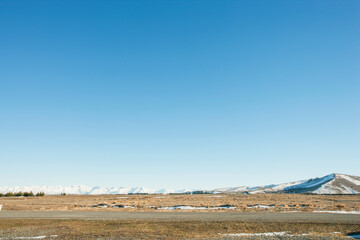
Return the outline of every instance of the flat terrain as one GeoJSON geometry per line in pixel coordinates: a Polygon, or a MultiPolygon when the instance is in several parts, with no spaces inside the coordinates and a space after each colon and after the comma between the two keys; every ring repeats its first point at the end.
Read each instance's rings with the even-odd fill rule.
{"type": "Polygon", "coordinates": [[[121,220],[105,220],[100,212],[78,212],[76,216],[67,213],[60,215],[56,212],[48,212],[44,214],[40,212],[35,215],[28,214],[26,219],[7,217],[14,212],[3,212],[0,221],[0,237],[7,239],[24,239],[31,237],[44,236],[49,239],[161,239],[237,239],[246,237],[252,239],[265,239],[265,236],[250,236],[254,234],[274,232],[286,233],[287,236],[271,237],[277,239],[317,239],[322,238],[327,239],[342,238],[349,234],[359,232],[360,228],[360,221],[359,217],[340,216],[331,214],[311,214],[307,216],[297,213],[289,214],[276,214],[271,217],[271,213],[267,215],[262,213],[233,215],[226,213],[222,216],[211,213],[206,215],[199,213],[178,213],[168,214],[148,213],[144,215],[137,213],[120,213],[121,220]],[[102,219],[92,220],[87,219],[87,215],[94,219],[94,213],[102,219]],[[61,219],[39,219],[39,215],[43,217],[59,218],[61,219]],[[78,217],[75,219],[65,219],[64,217],[78,217]],[[243,234],[251,234],[249,236],[243,234]]]}
{"type": "Polygon", "coordinates": [[[71,219],[94,220],[139,220],[172,221],[233,221],[256,222],[304,222],[312,223],[316,222],[327,223],[351,223],[360,224],[360,214],[346,214],[324,213],[269,213],[265,212],[253,213],[238,213],[224,212],[220,213],[214,212],[207,213],[201,212],[113,212],[99,211],[95,212],[83,211],[85,212],[77,211],[74,212],[70,211],[2,211],[0,214],[0,219],[14,219],[18,218],[25,219],[71,219]]]}
{"type": "Polygon", "coordinates": [[[44,239],[222,239],[300,239],[348,239],[347,234],[360,234],[360,195],[336,195],[262,194],[260,195],[131,195],[69,196],[19,197],[0,198],[0,204],[4,205],[0,213],[0,239],[32,239],[36,237],[44,239]],[[329,211],[346,212],[349,214],[329,213],[319,213],[315,211],[329,211]],[[274,233],[274,236],[262,235],[260,233],[274,233]]]}
{"type": "Polygon", "coordinates": [[[204,212],[276,212],[293,211],[302,212],[325,211],[360,211],[360,195],[313,195],[291,194],[259,194],[255,195],[233,194],[212,195],[208,194],[200,194],[198,195],[80,195],[58,196],[28,197],[1,197],[0,202],[3,206],[3,210],[32,211],[104,211],[127,212],[165,212],[169,211],[204,212]],[[187,208],[173,210],[172,207],[182,205],[189,206],[187,208]],[[218,208],[225,205],[232,207],[230,208],[218,208]],[[106,206],[98,206],[102,204],[106,206]]]}

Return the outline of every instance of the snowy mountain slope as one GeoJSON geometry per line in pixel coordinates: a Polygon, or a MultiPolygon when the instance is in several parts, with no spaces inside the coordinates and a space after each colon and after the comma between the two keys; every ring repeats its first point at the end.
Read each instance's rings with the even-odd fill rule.
{"type": "Polygon", "coordinates": [[[319,188],[323,185],[335,179],[336,175],[335,174],[332,174],[319,178],[310,179],[301,183],[283,188],[284,193],[285,192],[294,193],[301,193],[310,192],[315,190],[319,188]]]}
{"type": "MultiPolygon", "coordinates": [[[[342,174],[330,174],[324,177],[285,183],[281,184],[251,187],[244,186],[238,187],[221,188],[213,190],[209,190],[208,192],[215,193],[246,193],[250,194],[271,193],[302,193],[325,194],[360,194],[360,177],[342,174]]],[[[0,193],[15,192],[28,192],[32,191],[33,193],[42,192],[48,195],[57,195],[62,193],[71,194],[87,195],[88,194],[94,195],[107,194],[156,194],[181,193],[187,193],[199,190],[189,189],[176,190],[164,189],[151,189],[140,187],[127,188],[123,187],[113,187],[109,188],[98,186],[92,187],[81,185],[76,185],[74,186],[18,186],[14,187],[0,186],[0,193]]]]}
{"type": "Polygon", "coordinates": [[[335,175],[334,179],[324,184],[319,188],[312,192],[322,194],[359,194],[360,192],[360,177],[341,174],[333,174],[335,175]]]}
{"type": "Polygon", "coordinates": [[[10,187],[4,186],[0,186],[0,193],[15,192],[28,192],[32,191],[34,193],[43,192],[47,195],[58,195],[62,193],[70,194],[87,195],[113,194],[157,194],[178,193],[182,193],[194,191],[189,189],[176,190],[162,189],[158,189],[158,190],[141,187],[126,188],[122,187],[114,187],[108,188],[99,186],[91,187],[86,186],[82,185],[76,185],[74,186],[25,186],[21,187],[21,186],[10,187]]]}
{"type": "Polygon", "coordinates": [[[360,194],[360,177],[342,174],[330,174],[323,177],[304,180],[293,182],[267,186],[262,186],[251,188],[247,187],[231,188],[215,189],[215,192],[226,193],[246,193],[250,194],[269,193],[302,193],[325,194],[360,194]]]}

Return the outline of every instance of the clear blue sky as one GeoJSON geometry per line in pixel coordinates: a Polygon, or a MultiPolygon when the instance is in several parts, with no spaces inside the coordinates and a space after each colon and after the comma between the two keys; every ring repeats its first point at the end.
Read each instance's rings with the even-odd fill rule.
{"type": "Polygon", "coordinates": [[[0,0],[0,185],[57,185],[78,184],[112,186],[142,186],[154,188],[206,188],[277,183],[325,175],[333,172],[360,175],[360,0],[251,1],[163,1],[159,0],[149,1],[24,1],[0,0]]]}

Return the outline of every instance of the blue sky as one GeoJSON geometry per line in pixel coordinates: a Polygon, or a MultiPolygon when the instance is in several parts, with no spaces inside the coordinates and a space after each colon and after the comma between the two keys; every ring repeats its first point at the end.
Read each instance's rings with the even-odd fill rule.
{"type": "Polygon", "coordinates": [[[57,185],[78,184],[112,186],[142,186],[154,188],[206,188],[277,183],[325,175],[333,172],[360,175],[360,66],[360,1],[309,1],[123,1],[2,1],[0,3],[0,141],[1,185],[57,185]]]}

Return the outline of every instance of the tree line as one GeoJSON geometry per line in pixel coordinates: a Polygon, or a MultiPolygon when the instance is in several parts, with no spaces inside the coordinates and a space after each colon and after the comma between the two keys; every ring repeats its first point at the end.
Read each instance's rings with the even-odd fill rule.
{"type": "Polygon", "coordinates": [[[28,192],[23,192],[19,191],[21,192],[8,192],[4,194],[5,193],[0,193],[0,197],[22,197],[20,196],[27,197],[39,196],[43,196],[46,194],[43,192],[39,192],[35,194],[32,191],[28,192]]]}

